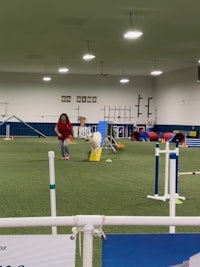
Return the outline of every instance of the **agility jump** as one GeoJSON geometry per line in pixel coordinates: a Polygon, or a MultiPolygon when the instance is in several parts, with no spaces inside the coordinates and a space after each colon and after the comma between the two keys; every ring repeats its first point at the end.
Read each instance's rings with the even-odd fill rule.
{"type": "Polygon", "coordinates": [[[155,180],[154,195],[147,195],[147,198],[165,201],[170,198],[169,191],[169,156],[172,152],[173,153],[176,155],[176,190],[175,188],[176,195],[176,199],[186,200],[185,199],[185,197],[178,194],[178,166],[179,148],[179,144],[177,140],[176,142],[176,146],[174,150],[170,150],[169,147],[169,143],[168,141],[165,143],[166,145],[164,150],[159,149],[159,145],[158,143],[156,144],[155,155],[155,180]],[[165,175],[164,194],[163,196],[159,196],[158,191],[159,183],[159,158],[160,154],[165,154],[165,175]]]}

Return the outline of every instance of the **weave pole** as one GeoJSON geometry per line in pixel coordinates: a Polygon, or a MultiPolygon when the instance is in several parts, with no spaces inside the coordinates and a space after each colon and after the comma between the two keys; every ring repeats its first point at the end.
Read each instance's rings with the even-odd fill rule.
{"type": "MultiPolygon", "coordinates": [[[[50,199],[51,211],[51,215],[52,217],[56,217],[56,202],[55,185],[55,170],[54,163],[55,153],[53,151],[49,151],[48,153],[49,163],[49,169],[50,187],[50,199]]],[[[52,226],[52,234],[55,235],[57,234],[57,228],[56,226],[52,226]]]]}
{"type": "MultiPolygon", "coordinates": [[[[175,217],[176,215],[176,181],[177,180],[176,178],[177,174],[176,169],[177,163],[176,165],[177,160],[177,156],[176,153],[170,153],[169,158],[170,156],[170,191],[169,208],[169,216],[171,217],[175,217]]],[[[169,233],[175,233],[175,226],[169,226],[169,233]]]]}
{"type": "Polygon", "coordinates": [[[159,144],[156,144],[155,159],[155,182],[154,195],[157,196],[158,196],[158,186],[159,170],[159,144]]]}

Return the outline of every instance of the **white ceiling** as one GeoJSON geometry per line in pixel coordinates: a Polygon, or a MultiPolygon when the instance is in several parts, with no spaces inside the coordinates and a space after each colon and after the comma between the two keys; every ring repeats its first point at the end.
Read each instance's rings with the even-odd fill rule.
{"type": "Polygon", "coordinates": [[[63,56],[64,62],[70,69],[69,74],[97,74],[128,75],[148,75],[154,67],[154,63],[165,72],[169,72],[197,65],[197,61],[200,56],[200,0],[194,0],[71,0],[0,0],[0,72],[32,72],[44,74],[47,67],[47,73],[56,73],[63,56]],[[127,41],[123,39],[123,35],[130,25],[129,12],[134,13],[133,20],[133,25],[143,31],[143,35],[140,39],[133,41],[127,41]],[[87,51],[87,40],[89,40],[90,49],[97,57],[91,62],[83,62],[82,57],[83,53],[87,51]]]}

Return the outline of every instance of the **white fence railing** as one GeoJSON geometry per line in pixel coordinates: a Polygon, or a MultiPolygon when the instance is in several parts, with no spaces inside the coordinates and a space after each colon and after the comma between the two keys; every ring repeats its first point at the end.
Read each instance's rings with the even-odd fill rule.
{"type": "Polygon", "coordinates": [[[91,215],[78,215],[76,216],[68,216],[46,217],[32,217],[10,218],[0,218],[0,228],[21,227],[38,227],[69,226],[73,226],[72,230],[78,230],[76,231],[72,231],[72,238],[74,238],[78,232],[83,232],[83,267],[92,267],[93,253],[93,235],[96,235],[100,237],[105,235],[103,232],[103,226],[134,226],[138,225],[159,226],[196,226],[200,226],[200,216],[195,217],[187,217],[179,216],[181,217],[153,216],[113,216],[91,215]]]}
{"type": "Polygon", "coordinates": [[[78,226],[83,227],[87,225],[93,225],[93,227],[106,226],[145,226],[143,225],[150,226],[168,226],[172,225],[177,226],[200,226],[200,216],[177,216],[173,217],[167,216],[114,216],[92,215],[78,215],[74,216],[67,216],[45,217],[27,217],[5,218],[0,218],[0,228],[23,227],[40,227],[63,226],[76,226],[78,221],[78,226]]]}

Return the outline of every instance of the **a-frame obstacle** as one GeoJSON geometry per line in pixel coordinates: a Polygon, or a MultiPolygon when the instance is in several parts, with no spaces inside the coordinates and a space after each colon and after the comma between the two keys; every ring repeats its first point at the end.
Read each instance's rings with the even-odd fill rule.
{"type": "Polygon", "coordinates": [[[125,145],[120,142],[117,143],[117,142],[114,136],[113,126],[112,122],[108,122],[107,129],[107,134],[105,138],[103,148],[106,149],[110,149],[115,153],[117,153],[118,150],[124,147],[124,146],[125,145]]]}
{"type": "MultiPolygon", "coordinates": [[[[93,149],[92,149],[90,154],[89,161],[100,161],[102,150],[103,148],[108,149],[108,148],[112,149],[115,154],[117,151],[118,145],[115,139],[113,138],[112,133],[111,134],[110,132],[108,136],[108,129],[109,126],[107,121],[99,121],[99,123],[97,127],[97,132],[100,132],[102,137],[102,138],[99,150],[95,153],[93,149]]],[[[111,133],[112,129],[110,129],[110,131],[111,133]]]]}
{"type": "Polygon", "coordinates": [[[46,138],[46,136],[38,130],[33,127],[27,123],[20,119],[14,115],[12,116],[11,116],[7,119],[4,121],[0,123],[0,127],[1,126],[7,122],[11,119],[14,118],[18,120],[18,121],[22,123],[35,132],[38,136],[38,137],[42,137],[46,138]]]}

